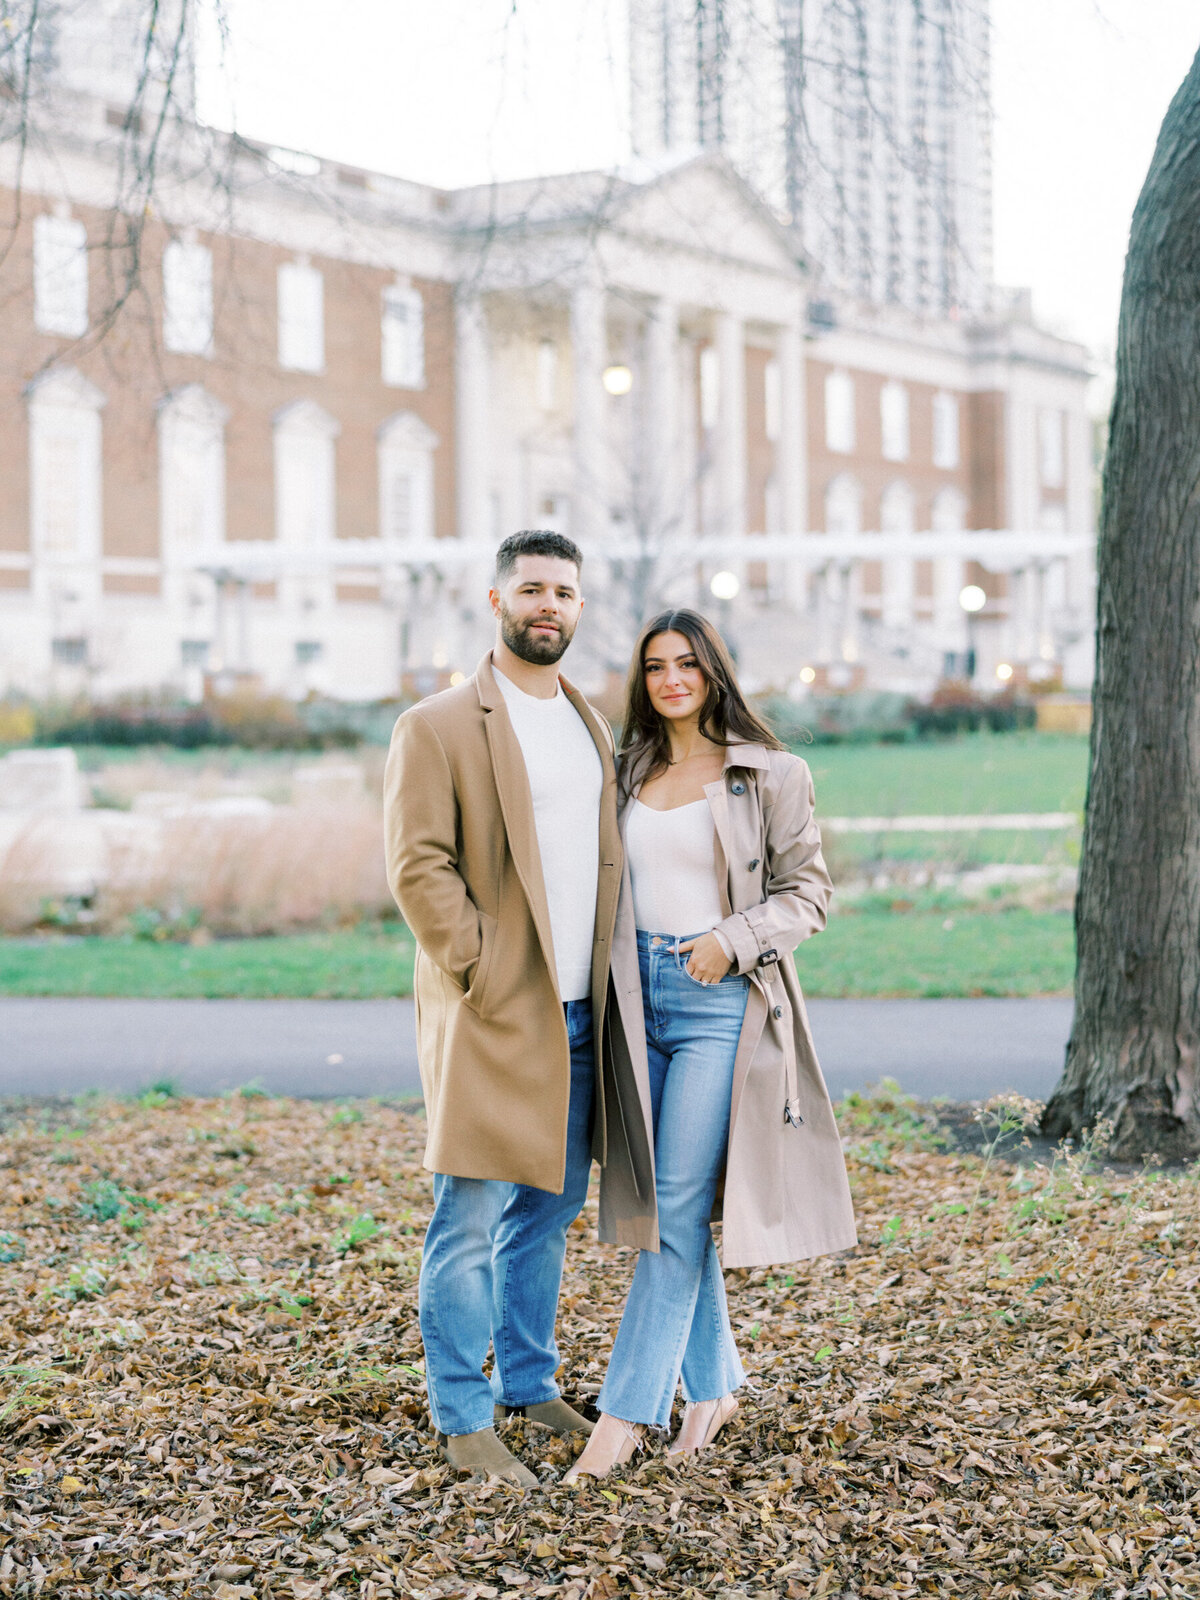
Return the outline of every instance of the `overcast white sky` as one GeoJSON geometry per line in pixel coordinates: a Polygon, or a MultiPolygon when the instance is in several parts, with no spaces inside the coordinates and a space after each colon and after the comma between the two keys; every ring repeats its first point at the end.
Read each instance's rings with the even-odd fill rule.
{"type": "MultiPolygon", "coordinates": [[[[226,0],[234,35],[223,73],[208,73],[207,113],[251,136],[444,186],[617,163],[626,153],[624,0],[339,0],[226,0]]],[[[1000,283],[1032,285],[1038,317],[1057,331],[1084,340],[1102,359],[1112,351],[1128,222],[1166,109],[1200,44],[1200,9],[1195,0],[992,0],[996,273],[1000,283]]]]}

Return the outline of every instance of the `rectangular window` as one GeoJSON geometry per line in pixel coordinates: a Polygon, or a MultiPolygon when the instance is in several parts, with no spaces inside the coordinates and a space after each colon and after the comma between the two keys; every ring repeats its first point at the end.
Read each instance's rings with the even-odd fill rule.
{"type": "Polygon", "coordinates": [[[182,669],[198,668],[202,669],[206,667],[210,650],[210,640],[185,639],[180,641],[180,657],[182,669]]]}
{"type": "Polygon", "coordinates": [[[764,426],[767,439],[773,443],[779,439],[781,431],[781,407],[782,403],[780,366],[777,360],[771,359],[765,364],[763,376],[764,380],[764,426]]]}
{"type": "Polygon", "coordinates": [[[166,247],[163,258],[164,325],[163,334],[166,350],[176,353],[211,356],[213,340],[213,280],[211,252],[204,246],[173,240],[166,247]]]}
{"type": "Polygon", "coordinates": [[[413,535],[414,510],[414,486],[412,473],[398,463],[389,461],[381,469],[381,537],[386,540],[407,540],[413,535]]]}
{"type": "Polygon", "coordinates": [[[960,463],[959,407],[957,396],[940,390],[934,394],[932,405],[933,465],[944,470],[956,470],[960,463]]]}
{"type": "Polygon", "coordinates": [[[88,268],[85,227],[79,220],[43,214],[37,217],[34,224],[34,320],[37,331],[68,337],[81,337],[88,327],[88,268]]]}
{"type": "Polygon", "coordinates": [[[320,661],[323,653],[323,645],[321,641],[305,640],[299,640],[294,643],[295,664],[302,667],[315,664],[320,661]]]}
{"type": "Polygon", "coordinates": [[[900,462],[907,460],[909,455],[909,405],[907,389],[899,382],[889,381],[883,385],[880,395],[882,454],[885,460],[900,462]]]}
{"type": "Polygon", "coordinates": [[[52,661],[59,665],[82,667],[87,665],[88,656],[87,641],[85,637],[62,637],[51,640],[52,661]]]}
{"type": "Polygon", "coordinates": [[[1043,409],[1038,412],[1038,434],[1040,477],[1043,487],[1058,488],[1063,486],[1065,474],[1064,429],[1064,415],[1059,409],[1043,409]]]}
{"type": "Polygon", "coordinates": [[[836,371],[828,374],[825,381],[825,423],[826,445],[829,451],[848,454],[853,453],[856,441],[855,414],[855,396],[853,379],[845,372],[836,371]]]}
{"type": "Polygon", "coordinates": [[[425,383],[424,312],[422,297],[415,291],[398,285],[384,289],[382,307],[382,379],[387,386],[414,389],[424,388],[425,383]]]}
{"type": "Polygon", "coordinates": [[[323,285],[323,273],[306,263],[293,262],[280,265],[277,277],[278,329],[278,357],[280,366],[288,370],[318,373],[323,371],[325,363],[323,285]]]}

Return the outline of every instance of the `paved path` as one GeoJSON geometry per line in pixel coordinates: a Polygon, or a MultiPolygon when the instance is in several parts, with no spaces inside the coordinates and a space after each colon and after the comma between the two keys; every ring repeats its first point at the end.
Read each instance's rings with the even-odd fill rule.
{"type": "MultiPolygon", "coordinates": [[[[411,1001],[161,1000],[0,998],[0,1095],[64,1095],[92,1089],[130,1093],[162,1077],[191,1092],[213,1094],[256,1080],[269,1092],[317,1097],[419,1093],[411,1001]]],[[[835,1098],[889,1075],[921,1098],[976,1099],[1010,1089],[1044,1100],[1057,1082],[1073,1012],[1070,999],[814,1000],[808,1006],[826,1079],[835,1098]]]]}

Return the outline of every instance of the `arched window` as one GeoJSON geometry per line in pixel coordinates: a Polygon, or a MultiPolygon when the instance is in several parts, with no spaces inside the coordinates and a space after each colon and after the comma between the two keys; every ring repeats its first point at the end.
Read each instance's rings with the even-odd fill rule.
{"type": "Polygon", "coordinates": [[[224,433],[228,409],[197,383],[169,393],[160,404],[158,419],[160,498],[160,552],[166,561],[221,544],[225,537],[225,462],[224,433]]]}
{"type": "Polygon", "coordinates": [[[98,560],[102,547],[102,452],[101,413],[105,396],[73,368],[52,369],[29,386],[30,526],[32,556],[63,559],[98,560]]]}
{"type": "Polygon", "coordinates": [[[392,542],[430,540],[434,535],[433,452],[439,442],[435,433],[413,413],[400,412],[387,419],[378,431],[379,532],[381,539],[392,542]]]}
{"type": "Polygon", "coordinates": [[[964,531],[966,504],[964,495],[956,488],[946,488],[939,491],[933,498],[931,510],[931,530],[940,533],[954,533],[964,531]]]}
{"type": "Polygon", "coordinates": [[[913,492],[907,483],[896,481],[886,487],[881,498],[880,519],[880,529],[883,534],[911,534],[915,527],[915,513],[913,492]]]}
{"type": "Polygon", "coordinates": [[[848,473],[842,473],[831,480],[825,491],[825,529],[830,534],[856,534],[861,532],[862,512],[862,490],[858,480],[848,473]]]}
{"type": "Polygon", "coordinates": [[[313,401],[301,400],[282,408],[274,416],[275,530],[277,540],[294,548],[314,548],[329,543],[336,535],[336,511],[335,442],[341,429],[336,420],[313,401]]]}

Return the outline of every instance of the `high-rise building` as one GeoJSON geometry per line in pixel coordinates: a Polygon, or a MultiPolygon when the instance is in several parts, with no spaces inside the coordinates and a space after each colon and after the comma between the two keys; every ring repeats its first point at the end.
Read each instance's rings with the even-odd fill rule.
{"type": "Polygon", "coordinates": [[[30,96],[44,116],[46,94],[63,93],[96,97],[117,107],[137,107],[146,112],[157,109],[169,84],[170,101],[177,114],[188,116],[195,108],[194,6],[187,0],[161,0],[154,8],[139,0],[10,0],[0,38],[0,82],[22,91],[28,75],[30,96]]]}
{"type": "Polygon", "coordinates": [[[988,304],[991,280],[991,210],[988,0],[631,0],[631,130],[635,154],[657,160],[698,148],[720,148],[756,190],[797,226],[813,265],[831,288],[876,305],[896,305],[931,316],[978,313],[988,304]]]}

